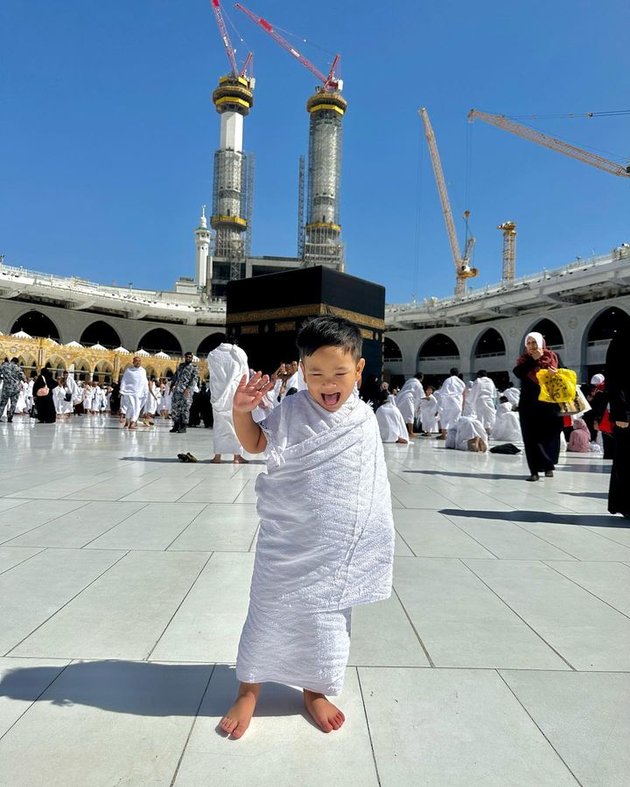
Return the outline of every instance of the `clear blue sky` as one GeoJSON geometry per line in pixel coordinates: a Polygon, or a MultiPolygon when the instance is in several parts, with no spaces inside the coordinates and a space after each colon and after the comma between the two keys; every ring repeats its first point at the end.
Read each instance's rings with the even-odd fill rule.
{"type": "MultiPolygon", "coordinates": [[[[462,245],[464,208],[470,209],[481,285],[500,279],[501,233],[494,227],[508,218],[518,222],[517,273],[522,275],[606,251],[630,238],[630,179],[614,177],[479,122],[469,128],[465,116],[471,107],[516,116],[630,109],[629,0],[530,0],[526,3],[450,0],[382,2],[347,0],[328,5],[296,0],[251,0],[251,8],[284,29],[306,36],[315,46],[301,47],[323,70],[339,50],[349,109],[345,119],[342,191],[342,220],[348,272],[386,285],[389,303],[452,293],[452,261],[417,108],[427,106],[437,135],[462,245]]],[[[218,144],[219,119],[209,99],[218,77],[229,70],[208,0],[4,0],[0,13],[2,37],[0,142],[2,153],[0,200],[0,249],[7,263],[60,274],[78,274],[93,281],[169,289],[180,275],[194,275],[193,233],[202,203],[211,203],[213,153],[218,144]]],[[[252,253],[295,255],[298,157],[307,149],[308,117],[304,107],[315,79],[226,2],[225,9],[255,53],[256,104],[245,125],[245,148],[257,156],[252,253]]],[[[630,116],[590,119],[548,119],[531,122],[542,130],[614,158],[630,158],[630,116]]],[[[247,52],[235,37],[241,59],[247,52]]]]}

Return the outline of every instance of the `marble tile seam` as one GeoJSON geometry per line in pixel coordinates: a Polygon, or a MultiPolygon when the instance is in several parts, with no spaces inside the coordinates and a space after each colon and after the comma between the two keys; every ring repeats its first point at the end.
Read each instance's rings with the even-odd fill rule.
{"type": "MultiPolygon", "coordinates": [[[[43,547],[38,549],[37,547],[38,551],[15,564],[1,571],[0,570],[0,575],[6,573],[30,560],[43,552],[47,548],[43,547]]],[[[4,548],[12,548],[9,545],[4,548]]],[[[12,547],[14,548],[20,548],[22,547],[12,547]]]]}
{"type": "MultiPolygon", "coordinates": [[[[134,515],[145,508],[147,505],[140,505],[142,506],[135,511],[131,511],[128,516],[121,520],[116,522],[109,528],[83,544],[77,548],[82,549],[87,547],[96,540],[105,534],[125,521],[130,517],[134,515]]],[[[51,523],[45,523],[46,526],[51,523]]],[[[48,547],[51,548],[57,548],[55,547],[48,547]]],[[[44,525],[39,526],[43,527],[44,525]]]]}
{"type": "MultiPolygon", "coordinates": [[[[91,501],[85,501],[82,505],[80,504],[59,515],[51,517],[44,522],[41,522],[29,529],[24,531],[17,536],[13,535],[9,538],[3,541],[0,541],[0,546],[6,545],[9,542],[17,538],[28,534],[45,525],[47,525],[71,513],[73,513],[87,507],[91,501]]],[[[11,512],[16,509],[10,509],[11,512]]],[[[56,498],[54,502],[58,502],[56,498]]],[[[76,503],[80,501],[72,501],[76,503]]]]}
{"type": "MultiPolygon", "coordinates": [[[[158,551],[169,551],[171,547],[205,511],[208,505],[203,504],[199,504],[200,508],[191,521],[187,524],[183,526],[183,528],[172,540],[164,549],[158,551]]],[[[193,552],[198,550],[172,550],[175,551],[180,551],[182,552],[191,551],[193,552]]]]}
{"type": "Polygon", "coordinates": [[[395,532],[405,545],[411,552],[413,557],[418,557],[418,556],[409,544],[397,527],[395,527],[395,532]]]}
{"type": "Polygon", "coordinates": [[[379,770],[378,763],[369,718],[365,696],[361,680],[361,676],[359,671],[359,667],[355,667],[356,674],[360,697],[363,710],[370,748],[372,756],[376,777],[379,787],[382,785],[382,779],[379,770]]]}
{"type": "MultiPolygon", "coordinates": [[[[630,619],[630,615],[599,596],[593,591],[582,585],[576,580],[560,571],[552,565],[549,564],[555,561],[540,561],[542,562],[564,579],[569,581],[616,612],[629,619],[630,619]]],[[[618,561],[609,561],[613,563],[618,561]]],[[[585,562],[584,560],[579,562],[585,562]]]]}
{"type": "MultiPolygon", "coordinates": [[[[628,546],[620,540],[616,539],[609,535],[605,533],[601,533],[598,529],[596,532],[593,528],[601,526],[594,525],[590,526],[585,526],[588,530],[617,545],[628,546]]],[[[623,526],[623,520],[620,519],[620,529],[625,530],[629,528],[623,526]]]]}
{"type": "Polygon", "coordinates": [[[49,689],[68,667],[73,661],[68,660],[65,666],[61,666],[57,674],[51,678],[50,682],[42,688],[41,692],[30,702],[24,710],[13,722],[0,736],[0,741],[10,732],[40,699],[44,693],[48,691],[49,689]]]}
{"type": "Polygon", "coordinates": [[[206,560],[203,564],[194,578],[185,594],[182,597],[177,605],[151,648],[143,660],[145,661],[149,661],[152,653],[154,652],[160,641],[165,634],[177,614],[187,598],[195,586],[200,576],[216,552],[211,552],[206,560]]]}
{"type": "Polygon", "coordinates": [[[535,719],[499,670],[494,670],[506,687],[537,729],[540,734],[555,753],[568,771],[575,780],[576,784],[582,785],[573,771],[566,761],[535,719]]]}
{"type": "Polygon", "coordinates": [[[196,723],[202,706],[209,688],[213,675],[217,665],[213,665],[213,666],[201,696],[194,715],[191,722],[189,730],[170,782],[170,787],[173,787],[177,779],[178,774],[196,723]]]}
{"type": "Polygon", "coordinates": [[[33,630],[23,637],[1,656],[7,657],[26,640],[57,615],[62,610],[66,607],[82,594],[86,590],[99,580],[128,555],[130,551],[127,551],[82,588],[44,620],[39,623],[33,630]]]}
{"type": "MultiPolygon", "coordinates": [[[[537,637],[573,671],[577,672],[578,670],[555,648],[521,615],[504,599],[481,577],[465,562],[465,559],[459,559],[460,563],[471,573],[506,607],[531,630],[533,634],[537,637]]],[[[539,563],[542,561],[529,561],[539,563]]]]}
{"type": "Polygon", "coordinates": [[[580,559],[577,555],[573,554],[566,549],[555,544],[546,538],[539,534],[531,531],[525,525],[525,523],[513,522],[515,525],[525,532],[538,538],[549,545],[562,552],[563,552],[575,560],[579,561],[580,559]]]}
{"type": "Polygon", "coordinates": [[[486,551],[492,555],[496,559],[501,559],[499,555],[495,554],[490,548],[490,547],[482,543],[480,540],[470,533],[469,533],[450,517],[447,515],[442,515],[463,534],[477,543],[486,551]]]}
{"type": "Polygon", "coordinates": [[[414,633],[431,668],[435,668],[435,663],[428,651],[421,637],[419,632],[413,622],[395,586],[392,587],[392,592],[396,597],[411,628],[414,633]]]}

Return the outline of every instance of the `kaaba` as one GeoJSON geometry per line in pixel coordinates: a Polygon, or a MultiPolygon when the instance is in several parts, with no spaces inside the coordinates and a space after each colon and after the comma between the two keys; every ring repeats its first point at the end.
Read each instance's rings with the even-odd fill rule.
{"type": "Polygon", "coordinates": [[[330,314],[346,318],[359,326],[363,339],[363,356],[366,362],[364,376],[382,374],[382,347],[384,327],[385,287],[323,266],[316,266],[302,269],[232,281],[227,286],[226,340],[238,344],[247,354],[251,368],[268,373],[274,372],[280,363],[298,359],[298,353],[295,342],[297,333],[304,322],[315,316],[330,314]]]}

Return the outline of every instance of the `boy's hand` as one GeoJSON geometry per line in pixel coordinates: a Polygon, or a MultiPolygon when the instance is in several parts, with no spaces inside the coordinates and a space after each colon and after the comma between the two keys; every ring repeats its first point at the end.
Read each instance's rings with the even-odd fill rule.
{"type": "Polygon", "coordinates": [[[265,394],[273,388],[273,384],[270,380],[268,375],[262,375],[261,372],[256,372],[248,382],[247,375],[243,375],[233,398],[233,411],[246,413],[251,412],[259,405],[262,398],[265,394]]]}

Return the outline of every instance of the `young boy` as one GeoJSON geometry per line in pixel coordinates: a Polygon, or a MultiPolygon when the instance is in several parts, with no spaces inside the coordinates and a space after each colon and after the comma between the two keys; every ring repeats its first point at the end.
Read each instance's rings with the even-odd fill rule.
{"type": "Polygon", "coordinates": [[[248,613],[239,644],[236,672],[240,684],[236,701],[220,722],[220,729],[239,739],[248,728],[263,681],[276,682],[303,688],[305,706],[315,723],[325,732],[340,729],[346,717],[326,696],[341,693],[349,653],[351,606],[387,599],[391,592],[394,533],[390,491],[378,427],[372,409],[359,399],[356,387],[365,363],[361,356],[362,342],[359,329],[346,319],[322,315],[305,324],[297,337],[306,388],[287,398],[258,425],[250,415],[273,384],[258,372],[248,381],[244,375],[233,399],[234,426],[240,442],[250,454],[268,450],[267,473],[259,475],[256,484],[260,525],[248,613]]]}

